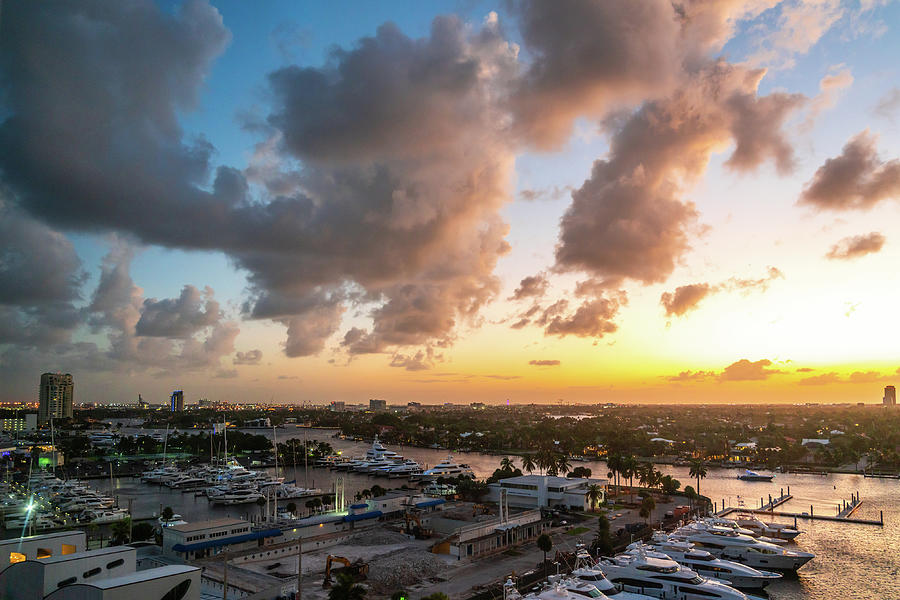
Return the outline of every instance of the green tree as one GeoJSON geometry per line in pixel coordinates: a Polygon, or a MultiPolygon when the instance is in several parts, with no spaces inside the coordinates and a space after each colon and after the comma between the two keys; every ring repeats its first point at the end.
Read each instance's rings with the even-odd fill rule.
{"type": "Polygon", "coordinates": [[[409,600],[409,596],[406,592],[402,590],[398,590],[391,595],[391,600],[409,600]]]}
{"type": "Polygon", "coordinates": [[[513,460],[509,457],[504,457],[500,462],[500,469],[504,471],[512,471],[515,467],[513,460]]]}
{"type": "Polygon", "coordinates": [[[536,470],[536,466],[535,461],[532,455],[526,454],[521,458],[522,464],[522,469],[530,474],[536,470]]]}
{"type": "Polygon", "coordinates": [[[113,545],[121,545],[129,542],[129,535],[131,527],[131,521],[130,517],[126,517],[125,519],[112,523],[110,527],[111,541],[113,545]]]}
{"type": "Polygon", "coordinates": [[[149,522],[141,522],[134,525],[132,529],[132,537],[133,541],[143,541],[152,538],[154,534],[154,528],[149,522]]]}
{"type": "Polygon", "coordinates": [[[553,542],[551,537],[548,534],[544,533],[537,538],[536,542],[538,547],[543,553],[543,558],[545,573],[547,569],[547,553],[551,550],[553,546],[553,542]]]}
{"type": "Polygon", "coordinates": [[[640,515],[642,518],[649,519],[652,515],[652,511],[655,509],[656,505],[654,498],[652,496],[648,496],[643,499],[641,504],[640,515]]]}
{"type": "Polygon", "coordinates": [[[708,475],[708,471],[702,459],[697,459],[690,462],[689,476],[692,478],[696,478],[697,482],[697,486],[696,490],[699,497],[700,493],[700,480],[708,475]]]}
{"type": "Polygon", "coordinates": [[[382,496],[387,492],[384,488],[377,484],[372,486],[371,490],[371,494],[373,498],[382,496]]]}
{"type": "Polygon", "coordinates": [[[599,501],[603,495],[603,491],[601,486],[597,484],[590,484],[587,489],[587,495],[591,506],[591,510],[594,511],[599,501]]]}
{"type": "Polygon", "coordinates": [[[571,464],[566,454],[559,454],[556,459],[556,468],[558,472],[563,474],[568,473],[571,469],[571,464]]]}
{"type": "Polygon", "coordinates": [[[660,478],[660,485],[664,494],[673,494],[677,492],[680,487],[680,481],[674,478],[670,475],[665,475],[660,478]]]}
{"type": "Polygon", "coordinates": [[[173,509],[169,506],[166,506],[162,511],[161,516],[164,521],[169,521],[173,519],[174,513],[173,509]]]}
{"type": "Polygon", "coordinates": [[[355,582],[352,576],[345,573],[341,573],[337,575],[335,584],[330,589],[328,595],[328,600],[362,600],[365,598],[367,591],[365,587],[355,582]]]}
{"type": "Polygon", "coordinates": [[[598,525],[597,534],[592,545],[592,551],[602,556],[607,556],[613,553],[614,548],[610,532],[610,523],[606,516],[601,514],[598,518],[598,525]]]}
{"type": "Polygon", "coordinates": [[[289,502],[285,507],[288,512],[295,515],[297,510],[297,505],[293,502],[289,502]]]}

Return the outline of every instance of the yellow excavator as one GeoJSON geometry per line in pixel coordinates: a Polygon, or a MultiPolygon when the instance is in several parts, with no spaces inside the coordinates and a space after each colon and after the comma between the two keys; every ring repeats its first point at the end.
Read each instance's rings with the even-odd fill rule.
{"type": "Polygon", "coordinates": [[[341,556],[327,555],[325,574],[323,582],[323,588],[330,588],[333,582],[331,577],[332,571],[332,563],[338,562],[344,565],[340,572],[348,574],[356,581],[360,581],[365,580],[368,574],[369,568],[368,564],[359,559],[352,562],[347,558],[341,556]]]}
{"type": "Polygon", "coordinates": [[[405,513],[404,517],[405,519],[405,530],[407,534],[411,534],[417,539],[426,539],[432,537],[433,533],[433,530],[425,528],[422,524],[419,516],[414,513],[405,513]]]}

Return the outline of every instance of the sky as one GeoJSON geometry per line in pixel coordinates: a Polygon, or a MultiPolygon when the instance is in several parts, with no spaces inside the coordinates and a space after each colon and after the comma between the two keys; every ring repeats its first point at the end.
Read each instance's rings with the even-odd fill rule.
{"type": "Polygon", "coordinates": [[[648,402],[880,402],[884,386],[900,382],[898,274],[900,204],[900,3],[889,0],[659,0],[330,3],[124,0],[120,2],[6,2],[0,15],[0,357],[0,401],[33,400],[42,371],[72,372],[78,402],[163,402],[172,389],[184,389],[188,403],[203,398],[240,402],[323,403],[337,401],[541,403],[648,402]]]}

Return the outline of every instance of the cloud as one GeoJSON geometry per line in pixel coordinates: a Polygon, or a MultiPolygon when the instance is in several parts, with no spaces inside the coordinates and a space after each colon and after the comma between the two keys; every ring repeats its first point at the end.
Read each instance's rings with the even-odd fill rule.
{"type": "Polygon", "coordinates": [[[202,292],[192,285],[185,285],[178,299],[157,300],[153,298],[144,300],[140,317],[135,328],[136,334],[142,336],[186,338],[203,329],[217,323],[221,317],[220,305],[212,298],[213,292],[209,286],[202,292]]]}
{"type": "Polygon", "coordinates": [[[809,386],[824,385],[841,382],[841,379],[837,372],[829,372],[824,374],[803,378],[798,381],[798,385],[809,386]]]}
{"type": "Polygon", "coordinates": [[[807,367],[796,368],[796,372],[801,373],[813,372],[815,369],[807,367]]]}
{"type": "Polygon", "coordinates": [[[237,351],[232,363],[235,365],[258,365],[262,358],[263,354],[261,350],[256,349],[245,352],[237,351]]]}
{"type": "Polygon", "coordinates": [[[177,117],[194,107],[207,71],[231,39],[216,9],[199,0],[191,0],[170,15],[150,3],[22,3],[3,12],[4,119],[0,125],[0,172],[22,208],[43,220],[73,231],[128,233],[143,243],[224,252],[248,277],[249,298],[244,307],[247,318],[270,319],[286,326],[285,352],[289,357],[315,354],[338,329],[348,303],[367,309],[373,324],[356,351],[394,352],[399,347],[451,344],[459,324],[478,322],[478,310],[499,293],[500,283],[493,273],[497,260],[509,250],[500,209],[509,199],[514,152],[505,133],[505,111],[497,99],[517,72],[517,49],[503,38],[496,20],[474,29],[452,17],[437,17],[427,37],[413,40],[389,23],[348,49],[334,48],[321,67],[286,66],[268,75],[269,113],[253,122],[253,131],[264,134],[247,174],[225,166],[212,170],[213,147],[203,139],[186,140],[177,117]]]}
{"type": "Polygon", "coordinates": [[[492,374],[482,376],[486,378],[493,379],[507,381],[519,379],[522,377],[521,376],[515,375],[507,375],[492,374]]]}
{"type": "Polygon", "coordinates": [[[879,252],[883,247],[886,241],[885,236],[878,232],[872,232],[870,233],[844,238],[832,246],[825,257],[834,260],[846,260],[858,258],[873,253],[879,252]]]}
{"type": "Polygon", "coordinates": [[[80,289],[86,278],[81,262],[72,244],[64,235],[25,215],[5,201],[0,189],[0,344],[16,344],[29,347],[68,342],[72,333],[83,322],[83,315],[75,306],[81,298],[80,289]]]}
{"type": "Polygon", "coordinates": [[[511,297],[510,300],[519,300],[531,297],[540,297],[545,294],[549,286],[549,282],[545,273],[539,273],[536,275],[523,278],[511,297]]]}
{"type": "Polygon", "coordinates": [[[766,277],[755,279],[745,279],[733,277],[723,284],[728,289],[738,290],[747,292],[757,290],[764,292],[767,291],[772,282],[778,279],[783,279],[784,275],[781,270],[773,266],[768,266],[766,277]]]}
{"type": "Polygon", "coordinates": [[[735,144],[727,165],[736,170],[748,170],[771,158],[781,172],[793,168],[793,153],[780,128],[788,115],[804,103],[801,96],[779,93],[761,97],[755,93],[763,73],[719,61],[701,70],[665,99],[647,102],[613,131],[608,159],[595,161],[590,178],[573,195],[573,201],[562,219],[560,242],[555,250],[558,270],[583,270],[602,278],[629,278],[647,284],[665,281],[689,246],[688,231],[698,216],[693,204],[683,199],[683,190],[703,174],[712,152],[735,144]]]}
{"type": "Polygon", "coordinates": [[[849,140],[839,156],[827,159],[805,186],[798,203],[822,209],[834,210],[869,209],[884,200],[900,197],[900,160],[882,160],[878,155],[876,147],[877,138],[866,129],[849,140]]]}
{"type": "Polygon", "coordinates": [[[742,359],[726,366],[719,376],[719,381],[738,381],[765,380],[771,376],[784,373],[785,371],[767,368],[773,364],[771,360],[763,359],[751,362],[747,359],[742,359]]]}
{"type": "Polygon", "coordinates": [[[889,90],[877,102],[873,109],[873,113],[877,116],[887,119],[892,120],[900,107],[900,88],[894,87],[889,90]]]}
{"type": "Polygon", "coordinates": [[[673,382],[700,381],[708,379],[716,376],[716,373],[712,371],[692,371],[688,370],[681,372],[677,375],[665,377],[667,380],[673,382]]]}
{"type": "Polygon", "coordinates": [[[660,300],[661,305],[665,308],[666,316],[681,316],[697,307],[702,300],[715,290],[707,283],[701,283],[676,287],[675,293],[663,293],[660,300]]]}
{"type": "Polygon", "coordinates": [[[409,371],[416,371],[427,370],[433,367],[433,362],[432,357],[428,356],[423,351],[419,351],[414,356],[410,356],[398,353],[393,356],[390,365],[392,367],[403,368],[409,371]]]}
{"type": "Polygon", "coordinates": [[[559,360],[537,359],[539,360],[530,360],[528,364],[534,366],[559,366],[562,362],[559,360]]]}
{"type": "Polygon", "coordinates": [[[574,189],[570,186],[554,186],[550,188],[534,189],[524,189],[519,192],[519,197],[526,201],[536,201],[545,199],[550,200],[559,200],[574,189]]]}
{"type": "Polygon", "coordinates": [[[682,316],[698,307],[701,301],[711,295],[726,291],[740,291],[746,293],[754,291],[766,292],[772,281],[785,277],[777,267],[769,266],[765,277],[754,279],[732,277],[719,284],[701,283],[691,284],[677,287],[674,292],[666,292],[661,295],[660,303],[665,309],[666,316],[682,316]]]}
{"type": "Polygon", "coordinates": [[[831,72],[823,77],[819,85],[820,93],[810,100],[809,113],[801,128],[807,131],[811,130],[816,119],[824,112],[834,107],[843,91],[847,89],[853,84],[854,78],[849,68],[839,65],[831,67],[831,72]]]}
{"type": "Polygon", "coordinates": [[[572,335],[579,337],[589,337],[600,338],[615,331],[619,328],[613,321],[619,310],[620,302],[614,298],[600,298],[583,302],[574,313],[567,316],[559,315],[552,317],[547,324],[545,330],[545,335],[553,335],[561,337],[572,335]]]}
{"type": "Polygon", "coordinates": [[[758,38],[759,49],[751,59],[755,64],[768,64],[784,68],[793,67],[797,55],[806,53],[845,15],[845,9],[840,0],[789,0],[779,3],[779,15],[771,32],[758,38]]]}
{"type": "Polygon", "coordinates": [[[239,376],[236,369],[218,369],[213,376],[213,378],[220,379],[231,379],[236,378],[239,376]]]}

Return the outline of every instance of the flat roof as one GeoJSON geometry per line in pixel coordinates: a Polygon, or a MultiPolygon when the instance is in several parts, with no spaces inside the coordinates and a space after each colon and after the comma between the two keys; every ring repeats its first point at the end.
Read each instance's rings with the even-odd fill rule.
{"type": "Polygon", "coordinates": [[[12,538],[4,540],[0,540],[0,546],[11,544],[18,544],[24,542],[46,540],[58,538],[66,538],[74,536],[78,536],[84,539],[85,537],[85,531],[65,531],[22,537],[12,538]]]}
{"type": "Polygon", "coordinates": [[[85,558],[91,558],[100,556],[111,555],[128,552],[132,552],[136,555],[136,549],[130,546],[114,546],[63,555],[59,555],[38,559],[41,563],[50,564],[66,562],[73,560],[79,560],[85,558]]]}
{"type": "Polygon", "coordinates": [[[101,579],[91,583],[83,582],[79,584],[100,589],[107,589],[120,587],[144,581],[152,580],[193,571],[201,571],[198,567],[183,565],[170,565],[166,566],[134,572],[116,577],[101,579]]]}
{"type": "Polygon", "coordinates": [[[172,530],[180,532],[189,533],[207,529],[212,529],[240,524],[243,525],[248,525],[252,524],[248,521],[230,518],[222,518],[206,521],[196,522],[173,526],[166,528],[172,530]]]}
{"type": "Polygon", "coordinates": [[[596,478],[562,477],[556,476],[528,475],[523,475],[502,479],[490,485],[501,484],[545,485],[548,487],[573,487],[585,484],[590,484],[594,483],[601,484],[605,484],[609,480],[596,478]]]}

